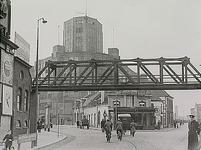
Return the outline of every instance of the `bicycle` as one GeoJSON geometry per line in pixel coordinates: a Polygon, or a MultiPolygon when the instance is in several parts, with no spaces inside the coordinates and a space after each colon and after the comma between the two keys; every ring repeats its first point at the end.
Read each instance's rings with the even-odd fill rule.
{"type": "Polygon", "coordinates": [[[117,137],[119,141],[120,140],[121,142],[122,138],[122,134],[119,130],[117,133],[117,137]]]}
{"type": "Polygon", "coordinates": [[[111,143],[110,142],[111,136],[111,133],[107,131],[106,132],[106,136],[107,142],[111,143]]]}
{"type": "MultiPolygon", "coordinates": [[[[2,150],[8,150],[10,148],[6,148],[5,146],[5,142],[0,142],[3,144],[0,146],[1,149],[2,150]],[[4,146],[3,148],[1,146],[3,146],[4,146]]],[[[9,150],[14,150],[15,149],[14,146],[11,145],[11,149],[9,150]]]]}

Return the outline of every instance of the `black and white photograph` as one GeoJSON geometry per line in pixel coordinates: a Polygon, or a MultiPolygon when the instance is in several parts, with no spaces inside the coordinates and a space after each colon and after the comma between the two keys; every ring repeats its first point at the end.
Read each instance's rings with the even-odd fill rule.
{"type": "Polygon", "coordinates": [[[111,150],[201,150],[201,0],[196,0],[0,0],[0,128],[0,150],[94,150],[98,149],[111,150]]]}

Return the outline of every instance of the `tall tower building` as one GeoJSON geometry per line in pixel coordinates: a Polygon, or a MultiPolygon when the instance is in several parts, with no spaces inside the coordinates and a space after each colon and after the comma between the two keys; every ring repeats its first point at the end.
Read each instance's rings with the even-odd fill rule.
{"type": "Polygon", "coordinates": [[[86,16],[82,16],[78,17],[74,17],[71,19],[65,22],[64,23],[63,42],[63,44],[65,47],[66,52],[76,52],[80,51],[87,52],[98,52],[103,53],[103,41],[102,24],[96,19],[86,16]]]}

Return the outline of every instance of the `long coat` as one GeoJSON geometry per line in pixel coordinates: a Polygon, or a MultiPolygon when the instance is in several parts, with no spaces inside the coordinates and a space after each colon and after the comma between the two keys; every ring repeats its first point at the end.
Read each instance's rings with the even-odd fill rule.
{"type": "Polygon", "coordinates": [[[105,125],[104,126],[105,130],[110,133],[111,133],[112,127],[112,123],[110,121],[106,121],[105,125]]]}
{"type": "Polygon", "coordinates": [[[131,132],[135,132],[136,130],[136,126],[137,124],[133,122],[131,122],[130,125],[130,130],[131,132]]]}
{"type": "Polygon", "coordinates": [[[193,149],[197,149],[198,145],[198,135],[200,131],[199,124],[197,121],[193,120],[194,121],[190,121],[188,124],[189,131],[188,132],[188,149],[191,149],[189,150],[193,149]]]}

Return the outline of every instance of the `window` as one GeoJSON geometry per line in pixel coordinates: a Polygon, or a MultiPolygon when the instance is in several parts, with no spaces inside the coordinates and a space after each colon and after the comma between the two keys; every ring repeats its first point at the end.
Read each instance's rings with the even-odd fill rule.
{"type": "Polygon", "coordinates": [[[133,101],[132,98],[134,98],[130,95],[127,95],[126,98],[126,106],[128,107],[132,107],[133,106],[133,102],[132,104],[133,101]]]}
{"type": "Polygon", "coordinates": [[[26,119],[24,122],[24,127],[28,127],[28,123],[26,119]]]}
{"type": "Polygon", "coordinates": [[[16,123],[16,127],[21,127],[21,121],[19,119],[16,123]]]}
{"type": "Polygon", "coordinates": [[[23,79],[24,78],[24,74],[22,70],[19,75],[20,79],[23,79]]]}
{"type": "Polygon", "coordinates": [[[26,89],[24,97],[24,111],[28,111],[28,91],[26,89]]]}
{"type": "Polygon", "coordinates": [[[76,28],[76,33],[82,33],[83,31],[83,27],[79,27],[81,28],[76,28]]]}
{"type": "Polygon", "coordinates": [[[139,104],[140,107],[146,107],[146,103],[144,101],[140,101],[139,104]]]}
{"type": "Polygon", "coordinates": [[[120,105],[120,101],[115,101],[117,100],[113,101],[113,107],[119,107],[120,105]]]}
{"type": "Polygon", "coordinates": [[[17,108],[18,110],[22,110],[22,92],[21,88],[18,89],[17,98],[17,108]]]}

